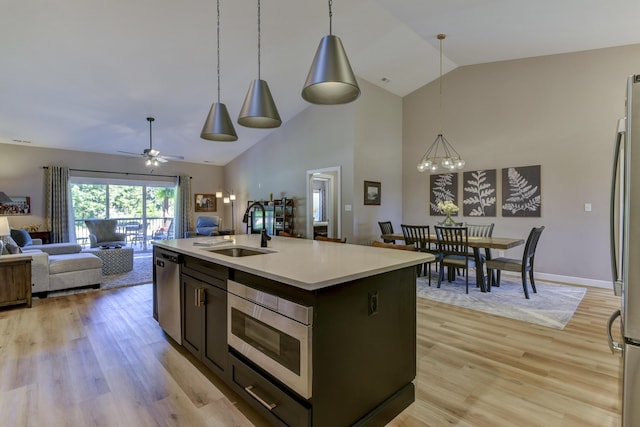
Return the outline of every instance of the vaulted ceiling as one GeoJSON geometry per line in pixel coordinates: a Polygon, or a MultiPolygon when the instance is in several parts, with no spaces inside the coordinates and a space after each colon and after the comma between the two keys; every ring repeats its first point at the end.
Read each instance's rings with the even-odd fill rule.
{"type": "MultiPolygon", "coordinates": [[[[113,154],[123,151],[141,153],[149,144],[148,116],[153,116],[153,146],[163,154],[180,155],[187,161],[224,165],[256,143],[273,130],[249,129],[236,124],[239,141],[223,143],[202,140],[199,135],[211,104],[216,98],[216,2],[212,0],[67,0],[56,2],[45,0],[4,0],[0,17],[0,143],[16,144],[113,154]]],[[[448,34],[444,44],[444,72],[458,66],[640,43],[640,1],[620,0],[334,0],[333,5],[333,34],[340,36],[357,77],[403,97],[439,76],[438,32],[448,34]]],[[[329,32],[328,3],[322,0],[266,0],[261,2],[261,77],[268,82],[282,118],[285,122],[309,106],[299,95],[320,39],[329,32]]],[[[251,80],[257,77],[257,0],[221,0],[221,102],[226,104],[235,122],[251,80]]]]}

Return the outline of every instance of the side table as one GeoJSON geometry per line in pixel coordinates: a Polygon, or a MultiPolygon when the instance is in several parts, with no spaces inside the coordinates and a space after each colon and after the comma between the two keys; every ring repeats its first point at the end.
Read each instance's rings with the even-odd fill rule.
{"type": "Polygon", "coordinates": [[[108,248],[104,249],[100,247],[85,249],[82,252],[92,253],[101,259],[103,263],[102,270],[103,275],[108,275],[128,272],[133,269],[133,255],[134,251],[132,247],[125,246],[120,248],[108,248]]]}
{"type": "Polygon", "coordinates": [[[28,307],[32,307],[32,298],[31,267],[32,257],[26,256],[4,257],[0,257],[0,306],[7,306],[11,305],[24,304],[28,307]]]}

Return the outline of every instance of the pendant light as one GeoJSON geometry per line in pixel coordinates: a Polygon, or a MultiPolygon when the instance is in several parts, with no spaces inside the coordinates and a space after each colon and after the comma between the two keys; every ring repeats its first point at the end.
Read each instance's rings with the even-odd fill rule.
{"type": "Polygon", "coordinates": [[[208,140],[225,142],[228,141],[236,141],[238,138],[231,119],[225,104],[220,103],[220,0],[217,0],[217,102],[213,103],[206,120],[201,133],[201,138],[208,140]]]}
{"type": "Polygon", "coordinates": [[[442,64],[443,52],[442,41],[446,38],[446,34],[438,34],[437,38],[440,40],[440,65],[439,90],[440,130],[435,140],[429,147],[416,167],[419,172],[424,172],[428,169],[431,173],[435,173],[438,169],[440,164],[446,169],[450,171],[464,168],[465,162],[459,154],[446,139],[443,134],[442,125],[442,69],[442,64]]]}
{"type": "Polygon", "coordinates": [[[258,2],[258,78],[253,80],[249,88],[239,115],[238,123],[243,126],[253,128],[275,128],[280,126],[282,122],[266,81],[261,80],[260,69],[261,64],[260,59],[261,47],[260,4],[260,0],[258,2]]]}
{"type": "Polygon", "coordinates": [[[302,98],[311,103],[329,105],[349,103],[357,99],[361,92],[341,41],[339,37],[332,35],[332,0],[329,0],[329,35],[324,36],[321,40],[302,91],[302,98]]]}

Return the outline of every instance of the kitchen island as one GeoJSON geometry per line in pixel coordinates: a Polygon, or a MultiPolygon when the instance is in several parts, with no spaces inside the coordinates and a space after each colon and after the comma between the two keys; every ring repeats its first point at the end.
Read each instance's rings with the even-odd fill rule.
{"type": "MultiPolygon", "coordinates": [[[[260,248],[260,235],[239,235],[159,241],[154,243],[155,267],[162,261],[161,252],[178,255],[181,270],[179,287],[181,336],[175,339],[197,357],[274,425],[317,426],[383,425],[413,402],[416,365],[416,265],[433,260],[431,254],[274,236],[266,248],[260,248]]],[[[156,276],[154,268],[154,316],[166,312],[156,306],[156,276]]]]}

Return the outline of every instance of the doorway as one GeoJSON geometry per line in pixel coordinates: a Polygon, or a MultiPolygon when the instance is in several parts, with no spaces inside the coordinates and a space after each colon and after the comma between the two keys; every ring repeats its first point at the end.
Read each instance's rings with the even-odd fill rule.
{"type": "Polygon", "coordinates": [[[322,234],[328,237],[341,238],[341,218],[340,211],[341,201],[340,166],[306,171],[307,199],[306,232],[308,238],[313,239],[316,234],[322,234]]]}

